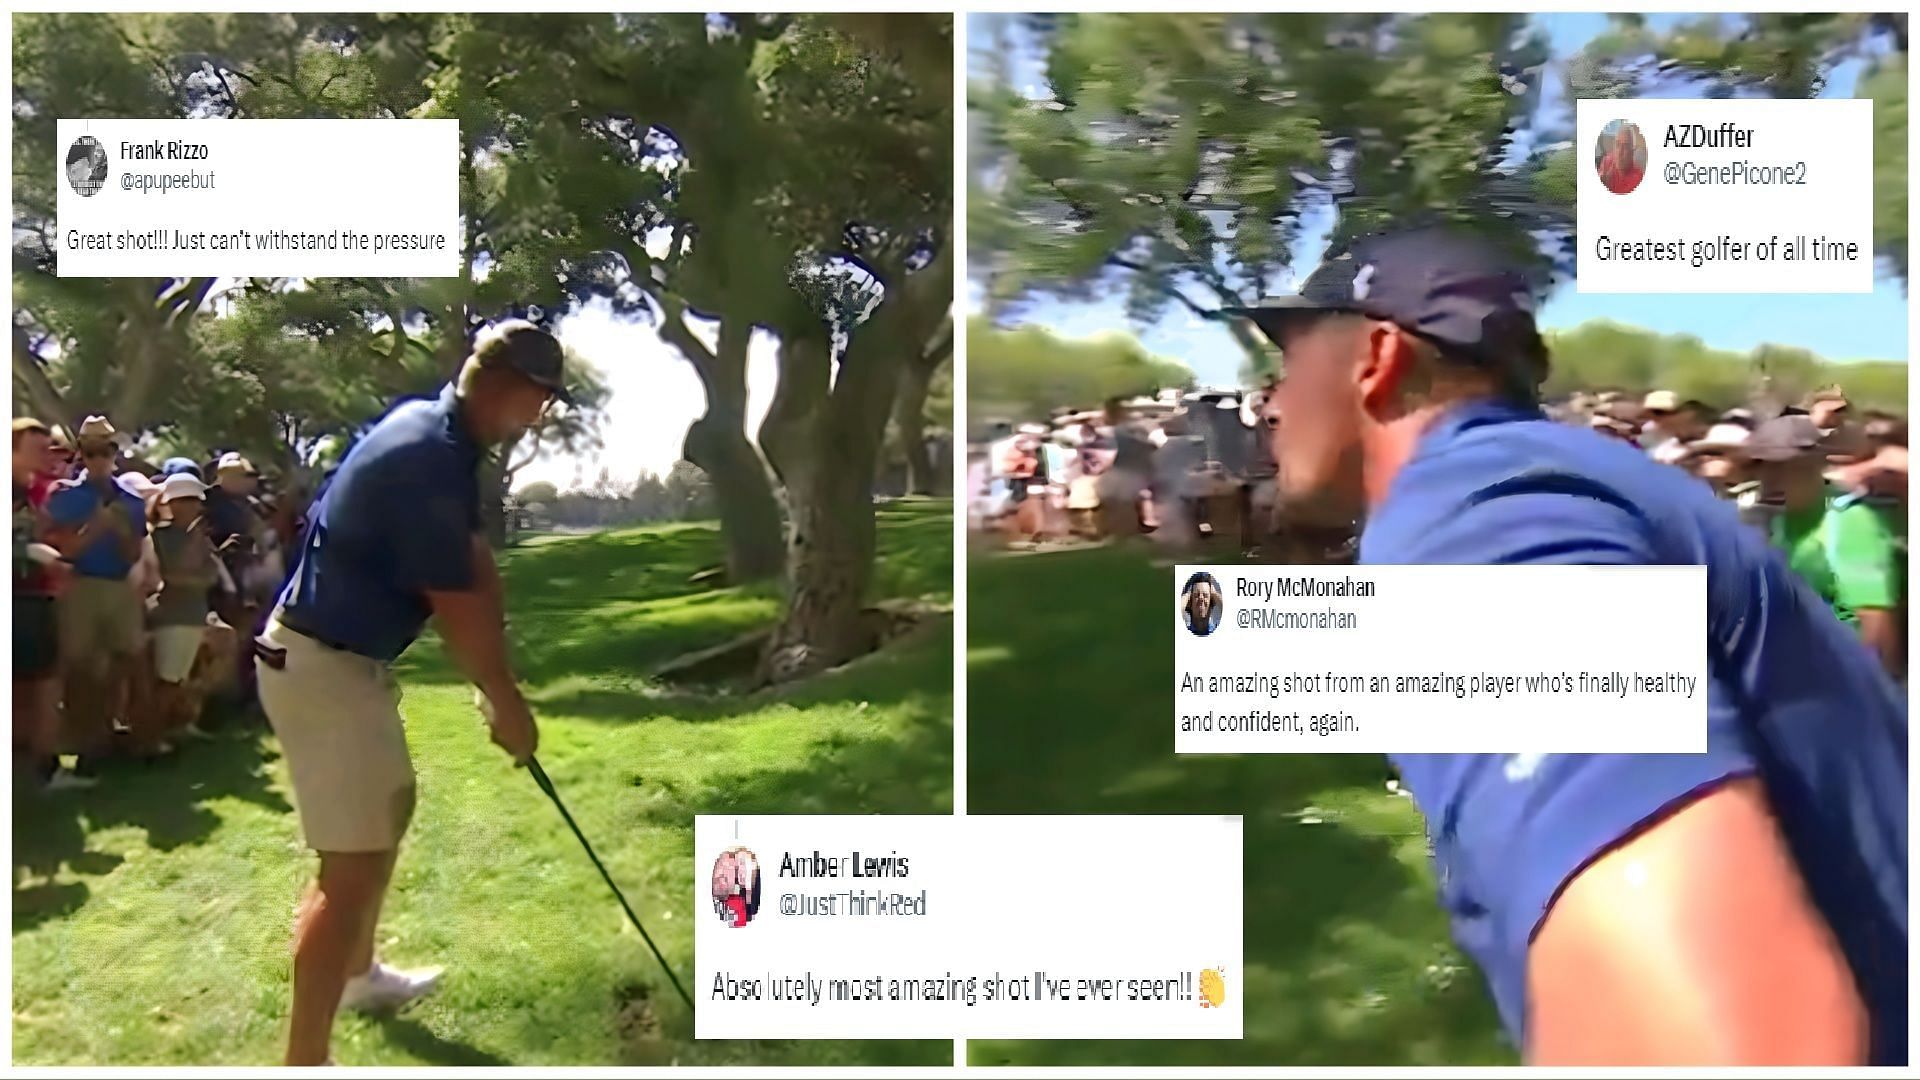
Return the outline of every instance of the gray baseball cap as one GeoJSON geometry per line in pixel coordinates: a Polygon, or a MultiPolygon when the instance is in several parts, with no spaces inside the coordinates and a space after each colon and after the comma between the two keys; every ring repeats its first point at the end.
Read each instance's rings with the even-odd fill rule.
{"type": "Polygon", "coordinates": [[[1755,428],[1742,447],[1743,454],[1752,460],[1777,462],[1792,460],[1819,452],[1822,435],[1812,418],[1804,414],[1788,414],[1766,421],[1755,428]]]}

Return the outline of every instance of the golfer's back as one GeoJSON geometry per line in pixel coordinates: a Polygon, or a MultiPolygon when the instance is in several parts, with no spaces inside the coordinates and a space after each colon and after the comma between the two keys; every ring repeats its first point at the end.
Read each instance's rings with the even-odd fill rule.
{"type": "Polygon", "coordinates": [[[468,540],[480,527],[476,470],[480,451],[457,421],[457,400],[450,386],[435,400],[408,401],[397,406],[351,449],[312,510],[300,557],[278,602],[285,625],[344,650],[383,661],[392,661],[417,637],[429,616],[427,591],[464,589],[472,583],[468,540]]]}
{"type": "MultiPolygon", "coordinates": [[[[1691,794],[1732,776],[1759,775],[1808,890],[1845,952],[1872,1018],[1874,1062],[1905,1062],[1907,995],[1907,721],[1905,700],[1863,644],[1734,511],[1694,478],[1616,441],[1544,419],[1536,410],[1486,403],[1458,408],[1433,425],[1367,525],[1360,548],[1362,563],[1704,564],[1707,568],[1708,752],[1698,755],[1404,755],[1394,759],[1428,822],[1445,901],[1459,942],[1482,964],[1509,1029],[1522,1032],[1527,944],[1559,889],[1588,862],[1691,794]]],[[[1607,604],[1632,604],[1634,596],[1576,598],[1607,604]]]]}

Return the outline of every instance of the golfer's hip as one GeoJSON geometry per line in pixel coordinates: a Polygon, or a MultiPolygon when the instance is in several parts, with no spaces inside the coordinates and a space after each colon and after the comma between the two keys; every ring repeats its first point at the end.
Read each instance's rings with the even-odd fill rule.
{"type": "Polygon", "coordinates": [[[399,707],[399,690],[386,663],[337,649],[288,628],[274,618],[257,640],[259,696],[287,763],[301,820],[310,845],[319,851],[385,851],[396,846],[412,814],[414,778],[399,707]]]}

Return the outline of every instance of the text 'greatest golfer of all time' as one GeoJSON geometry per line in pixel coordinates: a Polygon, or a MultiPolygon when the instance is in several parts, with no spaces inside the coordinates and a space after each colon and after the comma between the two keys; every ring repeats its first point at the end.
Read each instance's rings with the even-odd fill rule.
{"type": "MultiPolygon", "coordinates": [[[[1310,576],[1284,577],[1269,579],[1240,577],[1235,580],[1235,593],[1239,598],[1271,603],[1277,597],[1300,598],[1370,598],[1376,595],[1376,582],[1369,580],[1357,580],[1351,577],[1327,578],[1310,576]]],[[[1319,610],[1305,611],[1266,607],[1239,607],[1234,614],[1236,627],[1249,629],[1352,630],[1358,627],[1357,612],[1329,607],[1319,610]]]]}

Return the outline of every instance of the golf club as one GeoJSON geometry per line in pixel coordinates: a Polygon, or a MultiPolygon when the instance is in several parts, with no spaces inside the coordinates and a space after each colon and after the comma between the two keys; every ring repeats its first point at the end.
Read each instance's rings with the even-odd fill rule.
{"type": "Polygon", "coordinates": [[[536,783],[553,803],[595,866],[618,900],[629,920],[639,933],[659,963],[674,989],[692,1011],[693,1002],[640,920],[562,801],[549,777],[536,758],[529,757],[527,766],[536,783]]]}

